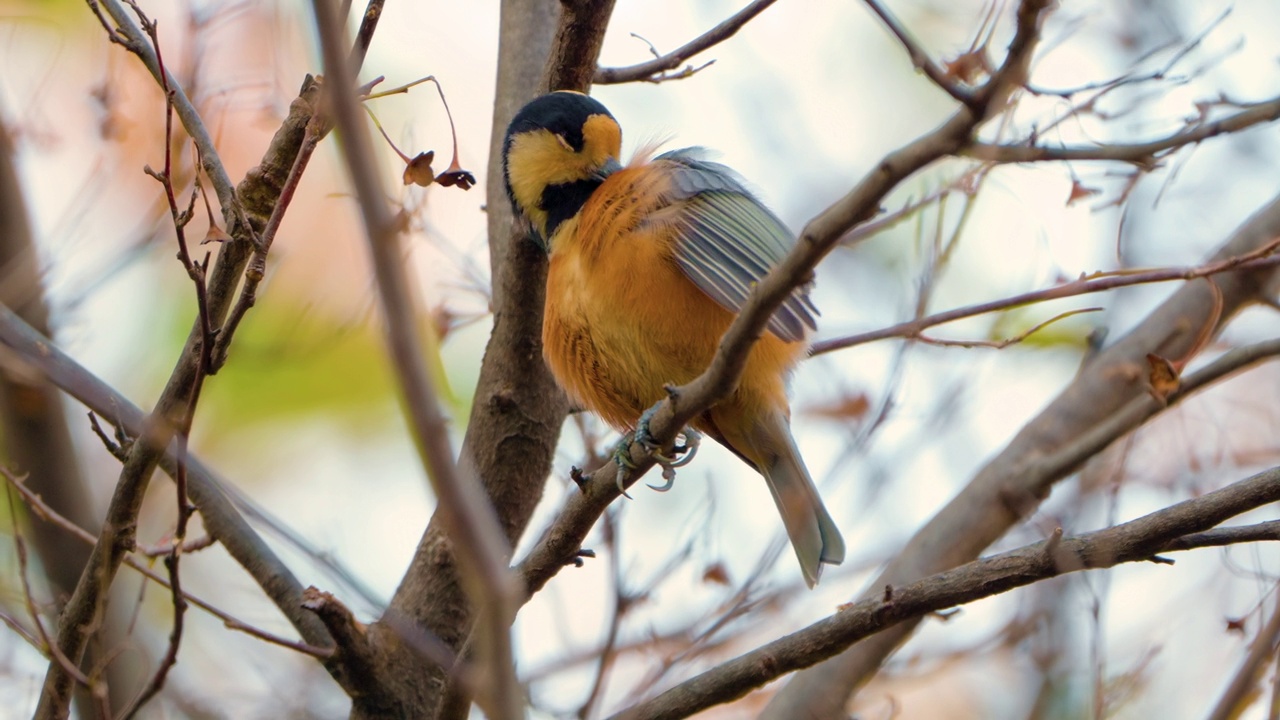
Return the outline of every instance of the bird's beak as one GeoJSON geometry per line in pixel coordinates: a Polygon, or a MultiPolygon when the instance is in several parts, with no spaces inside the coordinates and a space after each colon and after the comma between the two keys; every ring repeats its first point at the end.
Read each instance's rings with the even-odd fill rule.
{"type": "Polygon", "coordinates": [[[601,179],[607,178],[610,175],[622,169],[622,166],[616,158],[610,157],[605,160],[603,165],[596,171],[596,175],[601,179]]]}

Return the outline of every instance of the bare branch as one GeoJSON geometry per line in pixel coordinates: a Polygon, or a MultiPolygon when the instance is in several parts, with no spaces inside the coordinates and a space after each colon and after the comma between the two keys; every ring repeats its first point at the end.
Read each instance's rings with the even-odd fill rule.
{"type": "Polygon", "coordinates": [[[1122,563],[1152,561],[1180,537],[1206,531],[1229,518],[1280,499],[1280,468],[1275,468],[1200,497],[1183,502],[1120,525],[1072,538],[1048,540],[967,564],[902,586],[886,586],[885,591],[841,609],[834,615],[701,674],[652,699],[613,716],[614,720],[674,720],[737,698],[782,675],[834,655],[863,638],[902,622],[1063,574],[1088,569],[1110,568],[1122,563]]]}
{"type": "Polygon", "coordinates": [[[515,719],[523,715],[522,693],[515,676],[509,626],[514,616],[516,587],[506,565],[511,548],[491,506],[475,475],[458,470],[449,440],[447,422],[440,408],[438,396],[422,355],[412,297],[402,259],[400,221],[393,216],[386,204],[369,137],[353,93],[354,77],[341,49],[342,23],[329,0],[314,0],[313,5],[323,53],[328,92],[336,126],[343,138],[342,150],[363,215],[388,332],[388,342],[423,466],[426,470],[475,607],[480,609],[480,632],[484,642],[482,657],[490,673],[480,701],[491,717],[515,719]]]}
{"type": "Polygon", "coordinates": [[[964,105],[968,105],[975,100],[973,91],[958,84],[946,70],[937,64],[893,14],[877,0],[864,0],[866,5],[872,10],[905,48],[914,66],[921,71],[940,88],[964,105]]]}
{"type": "Polygon", "coordinates": [[[1233,133],[1280,119],[1280,96],[1251,106],[1239,112],[1217,120],[1202,123],[1162,138],[1142,143],[1124,144],[1102,144],[1091,147],[1052,147],[1048,146],[995,144],[975,142],[960,150],[961,155],[985,161],[1008,163],[1023,163],[1062,160],[1069,161],[1122,161],[1148,167],[1172,151],[1221,135],[1233,133]]]}
{"type": "Polygon", "coordinates": [[[1201,266],[1099,274],[1089,278],[1083,278],[1049,288],[955,309],[911,320],[878,330],[814,343],[811,354],[818,355],[892,337],[917,338],[924,329],[961,319],[1035,303],[1104,291],[1133,285],[1204,278],[1233,270],[1253,271],[1269,269],[1280,263],[1280,257],[1270,256],[1280,239],[1278,235],[1275,241],[1236,257],[1212,261],[1201,266]]]}
{"type": "MultiPolygon", "coordinates": [[[[198,608],[219,619],[227,628],[242,632],[267,642],[324,660],[332,657],[332,649],[289,640],[267,632],[236,618],[186,591],[182,591],[183,598],[198,608]]],[[[62,531],[91,546],[97,541],[96,537],[57,512],[18,478],[0,470],[10,486],[20,494],[23,500],[40,519],[57,527],[62,531]]],[[[145,563],[130,555],[125,558],[125,564],[148,579],[166,588],[171,587],[165,577],[154,571],[145,563]]]]}
{"type": "MultiPolygon", "coordinates": [[[[852,191],[813,220],[804,228],[794,250],[756,286],[722,340],[714,360],[704,373],[690,383],[670,391],[670,398],[657,405],[649,423],[650,435],[661,451],[668,454],[678,434],[691,419],[734,389],[743,370],[751,346],[760,337],[773,311],[798,287],[809,280],[817,264],[853,226],[873,216],[884,196],[904,179],[938,159],[953,154],[965,146],[996,100],[1002,102],[1008,91],[997,85],[1021,82],[1025,76],[1008,68],[1025,66],[1032,51],[1040,14],[1049,6],[1048,0],[1026,0],[1019,11],[1019,25],[1006,62],[976,96],[972,105],[965,106],[935,130],[886,156],[852,191]]],[[[520,566],[529,593],[535,592],[572,558],[595,519],[621,491],[613,482],[618,474],[615,460],[598,469],[520,566]]],[[[653,467],[652,448],[634,442],[629,450],[631,470],[625,475],[624,488],[653,467]]]]}
{"type": "Polygon", "coordinates": [[[597,68],[592,83],[604,85],[639,81],[656,82],[687,77],[706,67],[710,62],[696,69],[691,66],[673,75],[665,74],[694,56],[730,38],[748,22],[777,0],[754,0],[749,5],[707,32],[673,51],[649,61],[626,67],[614,68],[597,68]]]}
{"type": "Polygon", "coordinates": [[[369,0],[361,19],[349,60],[353,75],[358,76],[369,48],[372,42],[373,36],[382,13],[385,0],[369,0]]]}

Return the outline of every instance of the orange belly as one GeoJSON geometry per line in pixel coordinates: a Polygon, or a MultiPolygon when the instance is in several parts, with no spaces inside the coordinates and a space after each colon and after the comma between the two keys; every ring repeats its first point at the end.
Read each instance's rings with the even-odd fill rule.
{"type": "MultiPolygon", "coordinates": [[[[642,412],[665,397],[664,385],[686,383],[705,371],[734,316],[703,293],[682,272],[673,260],[670,224],[645,221],[661,210],[661,174],[650,165],[625,169],[610,177],[593,195],[577,218],[565,222],[552,241],[543,332],[544,355],[553,374],[574,402],[596,413],[620,432],[633,429],[642,412]]],[[[752,349],[738,389],[694,425],[756,462],[754,454],[735,440],[747,433],[763,411],[786,411],[785,385],[788,374],[805,353],[805,343],[787,343],[768,332],[752,349]]]]}

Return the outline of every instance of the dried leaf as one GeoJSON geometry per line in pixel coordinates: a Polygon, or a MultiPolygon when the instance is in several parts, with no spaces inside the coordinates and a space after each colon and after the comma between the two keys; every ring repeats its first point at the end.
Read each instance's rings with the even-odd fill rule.
{"type": "Polygon", "coordinates": [[[207,244],[212,242],[221,243],[228,242],[234,240],[231,236],[215,224],[211,224],[204,238],[200,244],[207,244]]]}
{"type": "Polygon", "coordinates": [[[981,75],[990,74],[991,66],[983,49],[978,48],[964,53],[944,64],[945,74],[950,79],[973,85],[981,75]]]}
{"type": "Polygon", "coordinates": [[[468,190],[476,184],[476,179],[472,173],[459,168],[450,170],[442,173],[435,178],[436,183],[443,186],[455,186],[459,187],[463,190],[468,190]]]}
{"type": "Polygon", "coordinates": [[[726,567],[721,562],[716,562],[706,568],[703,573],[702,580],[707,583],[711,583],[729,587],[731,583],[726,567]]]}
{"type": "Polygon", "coordinates": [[[414,184],[423,187],[431,185],[434,181],[434,173],[431,167],[431,163],[434,158],[434,150],[419,154],[407,162],[403,177],[404,185],[414,184]]]}
{"type": "Polygon", "coordinates": [[[843,422],[859,420],[865,417],[870,408],[870,401],[865,393],[855,392],[844,394],[824,403],[809,408],[808,412],[816,416],[831,420],[843,422]]]}
{"type": "Polygon", "coordinates": [[[1148,353],[1146,357],[1149,367],[1148,379],[1150,384],[1149,393],[1162,404],[1167,404],[1169,397],[1180,388],[1180,378],[1177,370],[1170,361],[1162,357],[1148,353]]]}
{"type": "Polygon", "coordinates": [[[1082,200],[1099,195],[1102,191],[1097,188],[1086,187],[1077,180],[1074,180],[1071,189],[1066,205],[1069,207],[1082,200]]]}

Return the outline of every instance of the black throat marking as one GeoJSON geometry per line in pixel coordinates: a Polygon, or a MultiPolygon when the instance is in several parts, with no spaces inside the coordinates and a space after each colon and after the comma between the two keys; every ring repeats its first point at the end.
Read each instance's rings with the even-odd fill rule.
{"type": "Polygon", "coordinates": [[[559,226],[577,214],[597,188],[602,184],[603,180],[600,176],[586,179],[548,186],[543,190],[539,205],[547,214],[545,241],[549,244],[559,226]]]}

